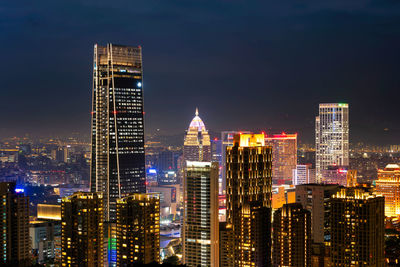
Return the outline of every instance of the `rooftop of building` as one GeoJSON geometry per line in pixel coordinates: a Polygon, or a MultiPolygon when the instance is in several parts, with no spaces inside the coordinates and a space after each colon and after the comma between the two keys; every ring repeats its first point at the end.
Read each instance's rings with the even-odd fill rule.
{"type": "Polygon", "coordinates": [[[189,126],[189,131],[192,128],[197,128],[197,129],[199,132],[204,131],[206,131],[205,125],[201,118],[199,117],[199,113],[197,107],[196,109],[195,116],[192,120],[189,126]]]}

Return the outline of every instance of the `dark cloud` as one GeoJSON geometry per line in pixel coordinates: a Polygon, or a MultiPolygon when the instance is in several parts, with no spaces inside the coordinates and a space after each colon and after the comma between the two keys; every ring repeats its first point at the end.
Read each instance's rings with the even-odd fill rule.
{"type": "Polygon", "coordinates": [[[144,60],[146,127],[150,131],[158,128],[176,134],[186,128],[197,105],[208,128],[215,130],[234,129],[259,129],[264,128],[299,132],[301,140],[311,141],[313,137],[314,118],[319,102],[350,102],[351,139],[379,143],[393,143],[398,141],[400,131],[397,101],[400,95],[399,86],[400,5],[398,1],[354,1],[241,1],[148,0],[144,1],[73,1],[3,1],[0,5],[0,38],[3,63],[0,67],[2,87],[0,122],[4,132],[64,133],[73,129],[88,133],[91,89],[91,65],[93,44],[110,42],[143,46],[144,60]]]}

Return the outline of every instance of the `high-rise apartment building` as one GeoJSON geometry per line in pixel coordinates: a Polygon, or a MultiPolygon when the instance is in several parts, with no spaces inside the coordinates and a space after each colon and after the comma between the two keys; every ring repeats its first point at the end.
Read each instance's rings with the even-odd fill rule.
{"type": "Polygon", "coordinates": [[[227,201],[227,227],[231,227],[233,238],[232,250],[234,266],[256,266],[260,267],[267,266],[271,266],[271,225],[272,171],[271,167],[272,161],[272,151],[271,147],[265,145],[264,134],[243,134],[234,136],[234,145],[227,147],[226,154],[227,201]]]}
{"type": "Polygon", "coordinates": [[[296,165],[296,167],[297,168],[293,169],[293,185],[296,185],[314,183],[315,181],[315,169],[312,169],[312,165],[310,164],[306,164],[304,165],[296,165]]]}
{"type": "Polygon", "coordinates": [[[331,209],[329,201],[332,195],[336,193],[339,189],[338,185],[310,184],[303,184],[301,185],[297,185],[295,190],[296,192],[296,202],[301,204],[303,208],[311,212],[312,241],[315,243],[323,244],[326,242],[330,242],[329,217],[331,209]]]}
{"type": "Polygon", "coordinates": [[[96,44],[94,48],[92,110],[92,145],[91,168],[91,192],[102,192],[104,196],[105,221],[115,221],[116,215],[116,199],[128,193],[146,193],[145,180],[144,126],[143,121],[143,107],[142,54],[141,47],[133,47],[109,44],[102,46],[96,44]]]}
{"type": "Polygon", "coordinates": [[[29,198],[24,195],[24,189],[20,188],[17,188],[15,182],[2,182],[0,185],[0,196],[2,202],[0,206],[1,213],[0,227],[1,231],[0,240],[0,251],[1,249],[0,265],[17,266],[31,266],[30,251],[29,220],[29,198]]]}
{"type": "Polygon", "coordinates": [[[222,145],[221,154],[221,160],[222,164],[220,165],[221,169],[220,176],[221,183],[220,188],[220,194],[226,194],[226,148],[229,146],[233,146],[234,140],[234,135],[241,134],[251,134],[251,132],[247,131],[241,131],[243,132],[235,131],[225,131],[221,132],[221,147],[222,145]]]}
{"type": "Polygon", "coordinates": [[[104,237],[103,224],[104,220],[103,203],[103,197],[101,193],[78,192],[62,199],[61,218],[61,230],[62,234],[61,239],[61,266],[104,266],[104,237]]]}
{"type": "Polygon", "coordinates": [[[211,146],[210,137],[202,120],[199,116],[198,109],[196,109],[195,116],[192,120],[185,136],[184,143],[183,156],[185,161],[202,161],[211,162],[211,146]]]}
{"type": "Polygon", "coordinates": [[[117,254],[117,266],[132,266],[135,264],[147,264],[155,262],[160,262],[160,202],[158,194],[150,193],[145,194],[135,194],[129,195],[117,200],[117,213],[116,232],[117,254]]]}
{"type": "Polygon", "coordinates": [[[323,182],[323,179],[321,171],[326,169],[330,166],[336,165],[337,166],[349,166],[349,105],[345,103],[327,103],[319,105],[319,116],[316,117],[315,130],[316,152],[316,178],[317,182],[323,182]]]}
{"type": "Polygon", "coordinates": [[[297,161],[297,134],[287,134],[283,133],[281,134],[269,135],[265,135],[265,144],[272,147],[272,155],[273,160],[272,165],[272,174],[273,184],[292,184],[292,175],[293,169],[296,169],[297,161]]]}
{"type": "Polygon", "coordinates": [[[301,204],[296,203],[282,205],[283,207],[274,212],[273,229],[274,229],[273,238],[273,266],[311,266],[311,247],[312,243],[311,238],[311,213],[307,210],[303,208],[301,204]]]}
{"type": "Polygon", "coordinates": [[[380,267],[384,266],[384,222],[385,218],[384,211],[384,198],[375,196],[361,188],[344,188],[333,195],[330,201],[331,205],[330,221],[331,229],[331,240],[330,245],[332,266],[373,266],[380,267]]]}
{"type": "Polygon", "coordinates": [[[383,169],[378,169],[378,180],[376,180],[376,192],[381,195],[385,197],[385,216],[390,217],[396,217],[400,215],[400,166],[396,164],[389,164],[383,169]]]}
{"type": "Polygon", "coordinates": [[[186,172],[184,182],[184,210],[182,235],[183,243],[183,263],[190,267],[204,266],[219,267],[219,246],[218,197],[218,163],[187,161],[186,166],[186,172]]]}

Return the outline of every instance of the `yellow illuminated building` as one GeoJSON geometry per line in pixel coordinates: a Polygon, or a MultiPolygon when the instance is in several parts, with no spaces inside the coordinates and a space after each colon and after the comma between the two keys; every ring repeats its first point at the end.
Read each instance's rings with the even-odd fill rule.
{"type": "Polygon", "coordinates": [[[301,203],[293,203],[289,204],[285,204],[274,213],[273,227],[274,231],[273,236],[273,266],[311,266],[311,213],[307,210],[302,208],[301,203]]]}
{"type": "Polygon", "coordinates": [[[378,169],[378,180],[376,180],[376,193],[385,197],[385,216],[390,217],[395,217],[400,216],[400,166],[396,164],[389,164],[383,169],[378,169]]]}
{"type": "Polygon", "coordinates": [[[384,267],[384,261],[384,198],[379,196],[374,195],[363,188],[343,188],[331,197],[330,203],[331,207],[330,216],[330,232],[331,238],[330,242],[326,244],[330,247],[330,254],[332,266],[367,266],[384,267]]]}
{"type": "Polygon", "coordinates": [[[37,217],[40,221],[40,219],[49,220],[61,220],[61,205],[42,204],[38,204],[37,207],[37,217]]]}
{"type": "Polygon", "coordinates": [[[62,225],[61,250],[61,266],[66,266],[70,267],[77,266],[97,266],[99,267],[104,265],[104,244],[103,239],[104,235],[103,228],[104,215],[103,210],[103,197],[101,193],[78,192],[62,199],[61,212],[62,225]]]}
{"type": "Polygon", "coordinates": [[[116,242],[117,254],[117,266],[132,266],[136,264],[147,264],[155,262],[160,263],[160,203],[159,194],[153,193],[141,194],[137,193],[126,196],[117,200],[116,242]]]}
{"type": "Polygon", "coordinates": [[[226,154],[227,207],[227,222],[226,229],[233,229],[227,232],[234,238],[229,238],[225,237],[226,240],[231,240],[232,244],[226,246],[234,249],[231,252],[221,251],[222,254],[231,255],[233,260],[224,261],[240,267],[255,266],[260,267],[267,266],[271,266],[271,200],[272,196],[271,189],[272,179],[271,177],[272,151],[271,147],[265,145],[264,134],[243,134],[234,136],[234,142],[233,146],[227,147],[226,154]]]}

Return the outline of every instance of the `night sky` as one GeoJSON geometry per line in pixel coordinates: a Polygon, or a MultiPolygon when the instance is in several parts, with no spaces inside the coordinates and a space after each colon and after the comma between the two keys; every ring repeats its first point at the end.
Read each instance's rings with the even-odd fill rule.
{"type": "Polygon", "coordinates": [[[74,131],[90,134],[91,93],[93,44],[111,43],[143,46],[143,51],[146,130],[149,134],[159,127],[162,133],[177,134],[187,129],[197,106],[207,127],[214,131],[228,130],[263,129],[276,132],[298,132],[302,142],[313,141],[314,122],[319,102],[347,102],[350,106],[350,136],[352,142],[360,141],[381,144],[398,144],[400,135],[400,0],[357,1],[348,0],[334,1],[309,0],[305,1],[285,0],[266,1],[236,0],[176,0],[110,1],[96,0],[44,1],[21,0],[0,2],[1,93],[0,134],[65,134],[74,131]]]}

